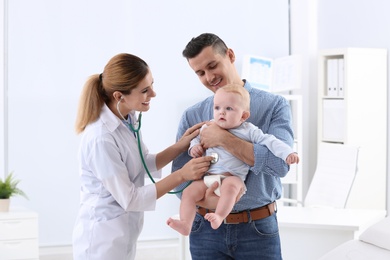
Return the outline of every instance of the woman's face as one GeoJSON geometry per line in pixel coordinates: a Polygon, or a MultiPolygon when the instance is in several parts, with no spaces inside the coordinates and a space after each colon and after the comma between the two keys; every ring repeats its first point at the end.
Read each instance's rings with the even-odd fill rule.
{"type": "Polygon", "coordinates": [[[153,77],[150,69],[149,72],[145,77],[138,85],[137,87],[133,89],[129,95],[123,95],[123,99],[121,103],[121,109],[126,114],[133,110],[137,111],[144,112],[148,111],[150,107],[150,99],[156,96],[156,94],[153,89],[153,77]]]}

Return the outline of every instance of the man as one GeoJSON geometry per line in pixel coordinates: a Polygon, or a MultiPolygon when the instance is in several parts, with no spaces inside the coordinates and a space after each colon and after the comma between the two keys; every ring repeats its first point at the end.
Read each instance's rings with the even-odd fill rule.
{"type": "MultiPolygon", "coordinates": [[[[245,182],[247,190],[235,205],[232,212],[217,230],[212,229],[209,222],[204,219],[204,215],[211,210],[215,209],[218,199],[214,192],[218,185],[216,183],[206,191],[205,199],[198,203],[199,208],[193,224],[190,236],[190,249],[193,260],[212,259],[282,259],[279,233],[277,221],[275,200],[280,198],[282,190],[280,179],[287,174],[289,167],[283,160],[275,156],[264,146],[247,142],[238,138],[214,124],[206,128],[201,135],[201,143],[205,149],[210,147],[221,146],[251,167],[245,182]]],[[[184,49],[183,54],[203,85],[213,92],[227,84],[239,84],[247,89],[251,97],[251,115],[248,120],[266,133],[271,134],[292,147],[293,141],[293,135],[290,106],[287,100],[280,96],[250,87],[249,82],[241,79],[235,65],[235,53],[217,36],[210,33],[204,33],[191,40],[184,49]]],[[[197,123],[213,119],[213,96],[211,96],[187,109],[182,116],[177,135],[179,139],[186,129],[197,123]]],[[[175,159],[172,165],[173,172],[181,167],[191,158],[186,152],[175,159]]],[[[176,189],[182,189],[183,185],[176,189]]]]}

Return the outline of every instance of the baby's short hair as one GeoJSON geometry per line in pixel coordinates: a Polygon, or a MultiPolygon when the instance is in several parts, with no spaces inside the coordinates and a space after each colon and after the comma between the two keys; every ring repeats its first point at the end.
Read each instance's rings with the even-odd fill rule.
{"type": "Polygon", "coordinates": [[[218,89],[217,91],[222,90],[223,90],[229,93],[234,93],[240,95],[242,98],[242,104],[245,110],[250,111],[250,96],[248,91],[242,86],[238,84],[228,84],[218,89]]]}

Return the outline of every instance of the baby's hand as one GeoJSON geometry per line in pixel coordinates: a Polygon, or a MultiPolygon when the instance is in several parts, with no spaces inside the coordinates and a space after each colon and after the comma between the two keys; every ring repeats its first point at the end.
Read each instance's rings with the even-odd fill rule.
{"type": "Polygon", "coordinates": [[[288,165],[296,163],[299,163],[299,157],[297,153],[292,153],[286,158],[286,162],[288,165]]]}
{"type": "Polygon", "coordinates": [[[190,150],[190,155],[194,158],[200,157],[203,156],[204,152],[204,150],[200,144],[193,146],[190,150]]]}

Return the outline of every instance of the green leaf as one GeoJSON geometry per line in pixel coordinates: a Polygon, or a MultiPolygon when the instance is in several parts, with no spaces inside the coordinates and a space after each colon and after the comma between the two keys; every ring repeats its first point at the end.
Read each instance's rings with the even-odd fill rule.
{"type": "Polygon", "coordinates": [[[1,178],[0,181],[0,199],[8,199],[13,196],[19,195],[24,197],[27,199],[28,199],[27,195],[21,190],[17,187],[20,181],[20,180],[14,178],[13,172],[12,172],[8,174],[4,181],[1,178]]]}

